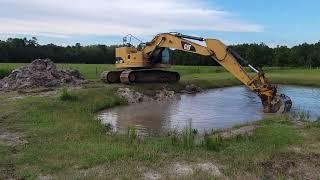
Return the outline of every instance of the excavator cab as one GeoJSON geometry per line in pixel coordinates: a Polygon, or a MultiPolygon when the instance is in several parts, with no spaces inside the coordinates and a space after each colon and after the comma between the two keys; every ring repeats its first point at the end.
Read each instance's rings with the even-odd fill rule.
{"type": "Polygon", "coordinates": [[[144,55],[142,51],[148,44],[143,42],[140,39],[130,34],[123,38],[123,43],[122,47],[116,48],[116,60],[115,64],[117,69],[124,69],[133,68],[137,69],[142,68],[166,68],[170,66],[170,52],[169,48],[163,47],[157,48],[151,53],[147,56],[144,55]],[[140,43],[136,46],[135,46],[131,43],[134,41],[138,41],[140,43]]]}
{"type": "Polygon", "coordinates": [[[151,56],[150,59],[151,62],[155,64],[170,64],[170,52],[169,48],[160,48],[156,50],[155,50],[151,56]]]}

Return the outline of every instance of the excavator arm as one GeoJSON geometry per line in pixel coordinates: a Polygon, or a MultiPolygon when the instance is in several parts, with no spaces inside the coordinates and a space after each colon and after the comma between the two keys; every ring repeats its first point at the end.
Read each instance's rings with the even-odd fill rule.
{"type": "Polygon", "coordinates": [[[215,39],[208,39],[180,34],[181,33],[164,33],[158,35],[154,37],[152,41],[145,44],[141,51],[147,56],[151,57],[156,50],[160,48],[169,48],[183,51],[197,54],[210,57],[221,65],[252,91],[256,93],[261,99],[264,108],[264,112],[270,113],[274,113],[279,112],[281,113],[289,111],[291,109],[292,103],[289,97],[283,94],[277,95],[277,87],[269,83],[263,72],[260,72],[250,65],[248,66],[255,71],[254,75],[250,74],[241,66],[239,62],[242,58],[236,53],[219,40],[215,39]],[[203,42],[204,46],[193,41],[203,42]]]}

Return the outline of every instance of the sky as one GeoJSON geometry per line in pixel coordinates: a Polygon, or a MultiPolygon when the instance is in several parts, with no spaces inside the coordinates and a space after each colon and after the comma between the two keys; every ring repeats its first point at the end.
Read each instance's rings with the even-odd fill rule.
{"type": "Polygon", "coordinates": [[[75,1],[61,0],[0,0],[0,39],[5,40],[10,37],[25,37],[30,38],[34,36],[38,38],[40,44],[54,43],[60,45],[71,45],[79,42],[84,45],[95,44],[104,44],[109,45],[122,43],[122,37],[128,34],[133,34],[145,42],[150,41],[155,34],[166,32],[177,32],[209,38],[219,39],[227,44],[254,43],[264,43],[273,47],[280,45],[292,46],[306,42],[313,43],[320,41],[320,15],[319,11],[320,1],[316,0],[301,1],[285,0],[261,0],[257,1],[249,0],[162,0],[155,1],[147,0],[79,0],[75,1]]]}

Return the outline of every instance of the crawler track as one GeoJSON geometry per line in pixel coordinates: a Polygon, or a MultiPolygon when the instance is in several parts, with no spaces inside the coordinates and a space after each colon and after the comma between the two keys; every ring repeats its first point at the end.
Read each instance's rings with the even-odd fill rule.
{"type": "Polygon", "coordinates": [[[123,71],[111,71],[107,72],[104,72],[104,74],[102,78],[103,81],[107,83],[121,83],[120,78],[120,76],[123,71]]]}
{"type": "Polygon", "coordinates": [[[122,83],[126,84],[137,83],[172,83],[177,82],[181,79],[179,73],[175,72],[161,70],[147,69],[137,69],[139,70],[134,70],[114,71],[104,72],[103,78],[102,78],[104,82],[111,83],[122,83]]]}
{"type": "Polygon", "coordinates": [[[122,72],[120,76],[120,79],[121,83],[127,84],[134,83],[171,83],[178,82],[180,79],[180,75],[176,72],[166,71],[160,70],[146,69],[143,69],[139,70],[127,70],[122,72]]]}

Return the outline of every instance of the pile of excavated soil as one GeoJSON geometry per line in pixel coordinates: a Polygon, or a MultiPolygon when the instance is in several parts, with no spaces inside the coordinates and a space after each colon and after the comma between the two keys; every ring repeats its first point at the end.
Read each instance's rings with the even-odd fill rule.
{"type": "Polygon", "coordinates": [[[158,90],[156,91],[156,95],[153,97],[148,96],[142,93],[136,91],[132,89],[126,88],[119,88],[117,92],[118,95],[126,100],[129,104],[133,104],[143,102],[156,101],[160,101],[173,100],[171,99],[175,98],[175,93],[174,91],[162,90],[158,90]]]}
{"type": "Polygon", "coordinates": [[[32,88],[47,87],[59,87],[64,85],[77,86],[82,84],[87,83],[87,80],[81,75],[79,71],[75,70],[59,70],[53,62],[49,59],[37,59],[30,64],[24,67],[14,70],[9,76],[4,78],[0,80],[0,91],[12,91],[22,89],[32,88]]]}
{"type": "Polygon", "coordinates": [[[161,90],[156,91],[156,94],[154,98],[155,100],[159,101],[172,100],[175,96],[176,95],[174,91],[170,91],[165,89],[161,90]]]}
{"type": "Polygon", "coordinates": [[[131,89],[127,88],[119,88],[117,92],[119,96],[123,98],[130,104],[135,104],[135,103],[151,101],[151,98],[139,92],[137,92],[131,89]]]}
{"type": "Polygon", "coordinates": [[[191,85],[187,85],[185,88],[185,90],[180,91],[183,93],[193,94],[204,91],[200,88],[202,87],[199,87],[193,84],[189,84],[191,85]]]}

